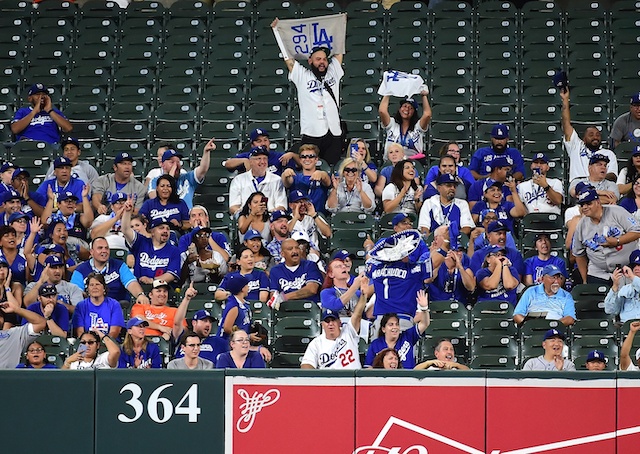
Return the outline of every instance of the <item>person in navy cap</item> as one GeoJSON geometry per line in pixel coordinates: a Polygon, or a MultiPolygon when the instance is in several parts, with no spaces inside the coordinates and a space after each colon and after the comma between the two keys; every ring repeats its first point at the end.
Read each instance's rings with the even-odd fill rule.
{"type": "Polygon", "coordinates": [[[272,239],[266,246],[266,247],[270,254],[274,263],[280,263],[281,259],[281,248],[282,242],[290,236],[289,222],[291,219],[291,215],[283,210],[276,210],[271,213],[270,222],[270,228],[272,239]]]}
{"type": "Polygon", "coordinates": [[[14,171],[15,171],[15,167],[13,163],[7,161],[3,163],[0,167],[0,192],[8,190],[11,186],[12,179],[14,171]]]}
{"type": "Polygon", "coordinates": [[[615,119],[609,137],[613,142],[613,147],[617,147],[622,142],[640,142],[640,92],[636,92],[629,97],[629,112],[624,113],[615,119]]]}
{"type": "Polygon", "coordinates": [[[471,229],[475,227],[475,223],[471,215],[468,204],[465,200],[456,198],[456,189],[460,183],[454,175],[449,173],[443,173],[436,179],[438,194],[426,199],[421,208],[418,225],[420,230],[427,235],[441,225],[449,225],[454,222],[458,225],[460,231],[467,235],[471,233],[471,229]]]}
{"type": "Polygon", "coordinates": [[[545,333],[542,344],[544,350],[544,354],[534,358],[530,358],[524,365],[522,370],[537,371],[557,371],[559,370],[572,371],[576,370],[574,363],[570,359],[565,359],[563,351],[565,346],[564,342],[566,337],[564,333],[557,329],[550,329],[545,333]]]}
{"type": "MultiPolygon", "coordinates": [[[[228,340],[235,326],[248,333],[250,329],[251,321],[251,308],[250,304],[246,299],[249,292],[249,278],[238,272],[235,272],[225,276],[225,288],[230,294],[227,299],[218,328],[217,335],[228,340]]],[[[259,341],[259,337],[252,337],[251,341],[259,341]]]]}
{"type": "Polygon", "coordinates": [[[69,235],[69,244],[78,245],[88,249],[88,230],[94,220],[94,215],[89,202],[89,187],[85,185],[80,199],[73,192],[69,191],[62,191],[57,194],[57,209],[53,209],[55,201],[55,196],[51,190],[48,193],[49,199],[42,214],[42,218],[45,224],[49,225],[56,221],[61,221],[65,226],[69,235]],[[79,213],[78,205],[81,199],[83,208],[79,213]]]}
{"type": "MultiPolygon", "coordinates": [[[[73,176],[92,185],[99,176],[97,170],[86,160],[80,160],[81,151],[80,142],[75,138],[68,136],[61,141],[60,146],[63,151],[63,156],[70,160],[72,168],[71,171],[73,176]]],[[[49,179],[53,177],[54,169],[53,162],[49,168],[46,175],[46,179],[49,179]]]]}
{"type": "MultiPolygon", "coordinates": [[[[201,159],[199,164],[195,169],[184,174],[181,171],[181,160],[183,157],[181,153],[172,149],[168,149],[163,153],[161,166],[164,174],[168,174],[176,179],[179,198],[184,200],[190,210],[193,205],[193,197],[196,189],[204,180],[210,166],[210,153],[216,149],[216,145],[213,138],[204,145],[201,159]]],[[[156,182],[159,177],[155,177],[149,184],[149,198],[156,198],[156,182]]]]}
{"type": "Polygon", "coordinates": [[[31,106],[19,108],[12,120],[11,127],[11,131],[16,137],[16,141],[25,140],[32,140],[48,142],[52,144],[56,144],[60,142],[61,132],[68,134],[73,130],[73,126],[60,110],[54,107],[47,87],[40,83],[35,83],[30,87],[27,99],[31,106]]]}
{"type": "Polygon", "coordinates": [[[316,211],[316,207],[311,201],[306,193],[298,190],[294,190],[290,192],[289,201],[289,205],[292,217],[289,227],[292,233],[295,231],[302,231],[306,233],[314,245],[319,245],[319,234],[324,238],[330,238],[333,234],[330,226],[323,216],[316,211]]]}
{"type": "Polygon", "coordinates": [[[508,156],[496,156],[491,162],[491,171],[486,178],[482,178],[474,182],[469,188],[467,200],[471,209],[473,209],[474,205],[483,199],[486,189],[490,186],[487,182],[492,181],[501,183],[500,187],[503,193],[504,200],[513,201],[512,193],[510,189],[506,184],[509,179],[513,179],[512,171],[513,165],[513,160],[508,156]]]}
{"type": "Polygon", "coordinates": [[[630,254],[628,265],[622,266],[617,266],[612,273],[612,285],[607,294],[604,301],[604,307],[605,313],[619,317],[621,323],[636,319],[640,319],[640,250],[635,250],[630,254]]]}
{"type": "MultiPolygon", "coordinates": [[[[49,191],[51,191],[54,197],[54,204],[53,208],[57,210],[57,195],[64,192],[71,192],[76,196],[79,201],[82,200],[83,187],[87,186],[85,182],[73,176],[71,172],[72,165],[70,160],[64,156],[60,156],[54,160],[54,177],[43,182],[36,191],[40,194],[49,198],[49,191]]],[[[78,211],[82,211],[82,204],[79,204],[78,211]]]]}
{"type": "Polygon", "coordinates": [[[516,289],[520,283],[518,270],[513,265],[510,259],[507,257],[505,248],[499,245],[495,245],[487,248],[482,266],[475,274],[478,289],[477,294],[478,301],[507,301],[515,306],[517,298],[516,289]]]}
{"type": "Polygon", "coordinates": [[[528,212],[531,213],[551,213],[560,214],[564,195],[563,185],[561,180],[553,178],[548,178],[547,175],[550,169],[548,157],[543,153],[536,153],[533,158],[530,167],[532,174],[532,178],[518,184],[517,188],[518,194],[528,212]]]}
{"type": "Polygon", "coordinates": [[[71,283],[66,280],[66,265],[61,256],[64,250],[56,245],[52,245],[55,247],[45,248],[40,255],[45,256],[44,264],[40,264],[40,269],[35,281],[30,282],[25,288],[24,292],[23,303],[27,306],[37,301],[39,293],[39,289],[47,283],[50,283],[56,286],[57,294],[57,301],[65,305],[70,314],[74,312],[76,305],[84,298],[83,293],[77,286],[71,283]]]}
{"type": "MultiPolygon", "coordinates": [[[[70,319],[69,312],[64,304],[58,301],[58,292],[55,285],[51,283],[45,283],[38,291],[38,300],[26,308],[46,318],[46,334],[67,338],[70,325],[69,321],[70,319]]],[[[27,321],[23,320],[23,326],[27,321]]],[[[2,263],[0,260],[0,267],[2,263]]]]}
{"type": "Polygon", "coordinates": [[[281,176],[284,187],[289,190],[290,195],[295,191],[299,191],[303,192],[315,207],[315,211],[326,214],[326,204],[329,190],[332,186],[332,181],[327,171],[321,169],[317,167],[319,154],[319,150],[316,145],[308,144],[303,144],[299,149],[299,156],[301,163],[301,170],[297,172],[292,169],[285,169],[281,176]]]}
{"type": "Polygon", "coordinates": [[[468,176],[471,180],[465,180],[459,173],[460,169],[464,169],[468,171],[466,168],[457,166],[455,157],[451,155],[444,155],[440,157],[438,166],[433,166],[434,172],[430,170],[425,181],[425,187],[423,197],[425,200],[434,195],[438,194],[437,185],[437,177],[443,174],[452,174],[459,183],[456,187],[455,197],[461,199],[466,199],[467,192],[471,185],[476,182],[469,172],[468,176]]]}
{"type": "Polygon", "coordinates": [[[484,181],[484,192],[482,200],[474,204],[471,210],[471,214],[474,222],[479,223],[479,214],[486,209],[494,209],[498,216],[498,219],[505,223],[511,232],[513,230],[514,220],[525,216],[527,211],[518,194],[515,181],[508,181],[503,184],[499,181],[489,178],[484,181]],[[504,187],[510,192],[512,201],[506,199],[504,195],[504,187]]]}
{"type": "Polygon", "coordinates": [[[14,171],[11,184],[14,190],[16,190],[21,196],[23,200],[23,204],[22,211],[31,212],[37,216],[41,215],[45,205],[46,205],[47,199],[46,193],[42,194],[35,191],[30,191],[29,186],[30,173],[25,168],[17,167],[14,171]]]}
{"type": "Polygon", "coordinates": [[[606,167],[606,178],[612,181],[616,181],[618,173],[618,164],[616,156],[613,151],[602,147],[602,132],[594,125],[589,125],[585,127],[582,138],[580,138],[571,123],[570,112],[570,91],[568,86],[566,90],[559,90],[560,97],[562,98],[562,117],[563,145],[567,152],[569,163],[569,182],[572,183],[574,179],[587,177],[589,173],[588,167],[592,156],[597,153],[606,156],[609,160],[606,167]]]}
{"type": "Polygon", "coordinates": [[[223,162],[223,166],[231,172],[236,171],[240,173],[245,172],[250,168],[249,158],[251,149],[255,147],[265,146],[269,151],[268,160],[268,170],[273,173],[280,176],[285,168],[295,168],[300,165],[300,160],[297,154],[293,152],[284,153],[272,149],[268,130],[261,128],[254,128],[249,135],[250,139],[249,147],[241,152],[223,162]]]}
{"type": "Polygon", "coordinates": [[[521,253],[516,249],[506,247],[506,235],[509,230],[507,224],[499,220],[491,222],[488,226],[486,234],[489,244],[483,248],[475,251],[471,258],[470,268],[476,273],[482,266],[485,260],[486,255],[496,247],[504,248],[504,254],[513,265],[518,272],[515,276],[520,280],[524,272],[524,263],[521,253]]]}
{"type": "Polygon", "coordinates": [[[249,165],[250,169],[245,172],[238,175],[232,179],[229,191],[229,212],[233,215],[238,216],[242,207],[251,194],[258,192],[262,192],[268,200],[267,205],[268,211],[281,210],[286,209],[287,205],[286,193],[280,177],[268,170],[268,160],[269,152],[265,146],[251,148],[249,160],[249,165]]]}
{"type": "Polygon", "coordinates": [[[522,324],[531,313],[540,313],[540,316],[545,313],[544,318],[551,320],[558,320],[566,326],[574,324],[576,320],[575,302],[571,294],[562,288],[564,277],[563,271],[556,265],[551,264],[544,267],[542,274],[542,282],[526,289],[521,296],[515,309],[513,319],[518,325],[522,324]]]}
{"type": "Polygon", "coordinates": [[[608,360],[606,356],[602,351],[598,350],[593,350],[588,353],[585,363],[585,368],[590,371],[601,371],[606,369],[608,360]]]}
{"type": "Polygon", "coordinates": [[[115,193],[131,194],[134,202],[134,212],[137,213],[144,201],[147,191],[145,186],[139,181],[135,177],[133,173],[134,165],[134,158],[130,153],[123,151],[116,155],[113,162],[113,172],[101,176],[94,181],[92,188],[91,203],[93,207],[99,215],[109,214],[110,208],[110,200],[115,193]]]}
{"type": "Polygon", "coordinates": [[[518,181],[523,180],[525,171],[524,164],[524,160],[519,150],[508,145],[510,135],[508,126],[500,123],[492,127],[491,136],[491,146],[481,147],[474,152],[469,166],[470,171],[476,180],[486,177],[492,170],[492,160],[499,156],[506,156],[510,158],[513,169],[513,177],[518,181]]]}
{"type": "Polygon", "coordinates": [[[576,187],[579,182],[583,182],[589,184],[595,188],[599,195],[603,204],[616,204],[620,196],[619,190],[617,184],[613,181],[606,179],[607,171],[607,166],[609,162],[609,157],[600,153],[594,153],[589,160],[588,171],[588,176],[575,178],[570,184],[569,189],[569,193],[572,197],[576,197],[576,187]]]}
{"type": "Polygon", "coordinates": [[[308,260],[302,259],[300,247],[296,240],[290,238],[283,241],[281,247],[281,251],[283,262],[276,265],[271,269],[270,276],[270,284],[271,296],[278,292],[285,305],[287,300],[296,300],[305,299],[320,303],[319,292],[323,279],[317,265],[313,262],[308,260]]]}
{"type": "Polygon", "coordinates": [[[12,188],[8,190],[0,193],[0,202],[3,208],[3,212],[0,223],[2,225],[8,225],[10,215],[21,210],[23,200],[19,193],[12,188]]]}
{"type": "Polygon", "coordinates": [[[626,262],[631,252],[637,248],[637,241],[640,237],[640,223],[623,208],[616,205],[602,205],[597,189],[586,185],[578,195],[577,202],[584,217],[578,221],[572,241],[572,252],[575,256],[582,282],[611,285],[611,274],[618,265],[626,262]]]}
{"type": "MultiPolygon", "coordinates": [[[[478,226],[472,230],[470,237],[469,245],[466,253],[471,257],[475,251],[479,250],[489,245],[488,234],[488,226],[494,221],[498,221],[498,215],[495,209],[487,208],[478,213],[478,226]]],[[[515,241],[512,232],[508,231],[506,234],[506,239],[505,246],[509,248],[516,249],[515,241]]]]}

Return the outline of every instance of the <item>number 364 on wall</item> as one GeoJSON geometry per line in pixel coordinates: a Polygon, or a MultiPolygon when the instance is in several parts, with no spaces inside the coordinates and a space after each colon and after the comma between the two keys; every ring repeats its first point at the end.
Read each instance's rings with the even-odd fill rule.
{"type": "MultiPolygon", "coordinates": [[[[173,415],[188,415],[188,423],[196,423],[201,412],[201,408],[198,405],[198,385],[193,383],[175,406],[168,398],[159,395],[168,388],[173,386],[173,384],[165,384],[157,388],[149,395],[146,406],[148,416],[155,423],[164,423],[170,420],[173,415]]],[[[138,384],[132,383],[128,383],[121,388],[120,393],[131,392],[131,398],[124,403],[128,404],[133,410],[135,414],[131,417],[123,413],[118,414],[118,421],[125,423],[131,423],[137,421],[144,413],[144,404],[140,399],[142,396],[142,389],[138,384]]]]}

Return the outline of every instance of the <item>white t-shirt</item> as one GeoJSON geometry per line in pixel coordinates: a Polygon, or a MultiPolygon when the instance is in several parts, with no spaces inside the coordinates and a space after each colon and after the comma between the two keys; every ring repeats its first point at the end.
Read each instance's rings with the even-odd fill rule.
{"type": "Polygon", "coordinates": [[[69,369],[74,370],[97,369],[110,369],[111,367],[108,362],[109,352],[105,352],[97,356],[95,360],[90,362],[80,361],[76,361],[70,364],[69,369]]]}
{"type": "Polygon", "coordinates": [[[334,57],[330,63],[323,81],[318,80],[311,70],[306,68],[296,61],[292,70],[289,74],[289,79],[295,84],[297,89],[300,114],[300,133],[312,137],[322,137],[329,131],[335,136],[341,136],[339,109],[336,102],[324,87],[324,81],[330,87],[337,101],[339,101],[339,83],[344,74],[341,64],[334,57]]]}
{"type": "Polygon", "coordinates": [[[614,173],[617,177],[618,173],[618,164],[616,156],[611,150],[602,148],[594,152],[588,149],[582,140],[574,129],[568,142],[563,137],[563,142],[568,154],[570,164],[569,171],[569,180],[570,182],[579,177],[588,177],[588,170],[589,160],[593,154],[597,153],[607,156],[610,160],[607,169],[607,173],[614,173]]]}
{"type": "MultiPolygon", "coordinates": [[[[415,191],[411,186],[401,201],[398,205],[392,212],[395,213],[399,213],[401,212],[406,214],[411,213],[416,214],[415,203],[414,199],[415,191]]],[[[385,187],[382,193],[382,201],[395,199],[398,195],[400,191],[394,183],[388,183],[385,187]]]]}
{"type": "Polygon", "coordinates": [[[350,321],[342,325],[340,336],[334,340],[327,339],[324,333],[312,340],[308,346],[302,359],[300,364],[307,364],[312,366],[317,369],[362,369],[361,365],[358,346],[359,340],[359,336],[350,321]]]}
{"type": "MultiPolygon", "coordinates": [[[[529,213],[550,213],[561,214],[561,206],[551,204],[546,192],[540,185],[534,183],[533,180],[526,180],[517,186],[518,195],[527,209],[529,213]]],[[[563,186],[561,181],[557,179],[549,178],[548,177],[547,182],[553,190],[563,195],[564,198],[563,186]]]]}

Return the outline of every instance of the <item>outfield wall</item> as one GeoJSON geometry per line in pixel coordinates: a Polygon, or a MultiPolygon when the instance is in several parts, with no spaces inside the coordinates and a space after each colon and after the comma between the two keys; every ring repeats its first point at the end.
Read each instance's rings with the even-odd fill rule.
{"type": "Polygon", "coordinates": [[[383,453],[404,454],[525,454],[543,452],[570,454],[635,454],[640,444],[640,374],[616,372],[583,372],[547,373],[460,371],[400,371],[390,374],[381,371],[302,371],[296,370],[222,371],[162,371],[112,370],[88,371],[9,371],[0,371],[3,392],[0,434],[3,452],[18,454],[29,452],[103,454],[118,452],[162,453],[189,450],[216,454],[243,453],[259,450],[260,454],[379,454],[383,453]]]}

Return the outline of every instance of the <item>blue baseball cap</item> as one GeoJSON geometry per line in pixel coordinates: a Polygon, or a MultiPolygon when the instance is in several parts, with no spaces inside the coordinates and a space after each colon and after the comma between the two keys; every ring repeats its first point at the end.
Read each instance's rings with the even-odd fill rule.
{"type": "Polygon", "coordinates": [[[632,156],[635,156],[640,155],[640,144],[639,146],[635,146],[632,152],[632,156]]]}
{"type": "Polygon", "coordinates": [[[225,279],[224,288],[228,291],[233,295],[237,294],[249,283],[249,279],[238,272],[227,274],[225,279]]]}
{"type": "Polygon", "coordinates": [[[497,220],[499,221],[493,221],[488,225],[487,230],[488,233],[496,232],[501,231],[509,231],[509,229],[506,225],[506,224],[501,221],[497,220]]]}
{"type": "Polygon", "coordinates": [[[398,224],[406,219],[410,219],[412,223],[416,221],[417,218],[414,214],[410,213],[404,214],[406,213],[399,213],[392,218],[392,226],[394,227],[398,224]]]}
{"type": "Polygon", "coordinates": [[[555,329],[550,329],[545,333],[544,338],[545,341],[552,338],[556,337],[565,340],[565,334],[555,329]]]}
{"type": "Polygon", "coordinates": [[[491,162],[491,168],[494,169],[500,167],[508,167],[513,166],[513,160],[510,156],[504,155],[494,155],[493,159],[491,162]]]}
{"type": "Polygon", "coordinates": [[[408,97],[405,99],[401,100],[400,105],[401,106],[406,103],[409,103],[417,112],[418,108],[418,103],[413,98],[409,97],[408,97]]]}
{"type": "Polygon", "coordinates": [[[640,104],[640,92],[633,94],[630,99],[630,104],[640,104]]]}
{"type": "Polygon", "coordinates": [[[149,229],[152,229],[159,226],[163,224],[165,224],[171,227],[171,225],[170,221],[166,218],[162,217],[163,218],[158,218],[152,219],[149,223],[149,229]]]}
{"type": "Polygon", "coordinates": [[[493,179],[489,178],[487,178],[484,183],[483,186],[483,192],[486,192],[490,187],[495,186],[502,189],[503,183],[493,179]]]}
{"type": "Polygon", "coordinates": [[[264,146],[259,146],[251,148],[250,153],[250,157],[261,156],[261,155],[268,156],[269,154],[269,150],[264,146]]]}
{"type": "Polygon", "coordinates": [[[68,167],[72,167],[72,165],[71,161],[67,158],[63,156],[60,156],[54,160],[54,167],[55,169],[68,166],[68,167]]]}
{"type": "Polygon", "coordinates": [[[58,200],[59,202],[70,199],[74,199],[77,202],[79,200],[78,198],[73,192],[69,191],[65,191],[58,194],[58,200]]]}
{"type": "Polygon", "coordinates": [[[10,169],[15,169],[15,167],[13,163],[9,162],[4,162],[0,167],[0,173],[3,173],[10,169]]]}
{"type": "Polygon", "coordinates": [[[21,198],[20,194],[12,188],[7,189],[9,190],[3,192],[0,196],[2,204],[3,203],[5,203],[11,200],[15,200],[16,199],[20,200],[21,198]]]}
{"type": "Polygon", "coordinates": [[[562,89],[567,88],[569,84],[568,79],[567,73],[566,72],[561,70],[557,70],[554,75],[552,79],[553,79],[553,85],[558,88],[562,89]]]}
{"type": "Polygon", "coordinates": [[[497,215],[497,211],[494,209],[490,208],[486,208],[481,211],[479,215],[479,221],[482,222],[485,218],[487,214],[492,213],[496,213],[497,215]]]}
{"type": "Polygon", "coordinates": [[[555,265],[551,264],[550,264],[548,265],[547,265],[543,268],[542,273],[543,276],[547,275],[551,276],[555,276],[559,274],[563,274],[559,267],[555,265]]]}
{"type": "Polygon", "coordinates": [[[611,162],[610,161],[609,157],[599,153],[594,153],[589,160],[589,165],[597,163],[602,161],[607,163],[611,162]]]}
{"type": "Polygon", "coordinates": [[[577,197],[577,201],[578,205],[579,205],[599,199],[597,192],[594,188],[589,186],[579,193],[577,197]]]}
{"type": "Polygon", "coordinates": [[[291,219],[291,216],[286,212],[282,210],[277,210],[273,211],[270,217],[270,222],[273,222],[283,217],[286,217],[287,219],[291,219]]]}
{"type": "Polygon", "coordinates": [[[67,135],[60,143],[60,147],[63,148],[68,144],[72,144],[76,146],[78,148],[80,148],[80,143],[78,140],[78,139],[68,136],[67,135]]]}
{"type": "Polygon", "coordinates": [[[305,195],[302,191],[296,190],[295,190],[290,193],[289,200],[289,202],[296,202],[300,200],[306,199],[308,200],[309,199],[308,195],[305,195]]]}
{"type": "Polygon", "coordinates": [[[64,254],[65,250],[61,246],[56,244],[50,243],[51,244],[46,244],[38,246],[36,250],[36,254],[41,254],[43,253],[48,254],[55,253],[64,254]]]}
{"type": "Polygon", "coordinates": [[[640,265],[640,250],[635,250],[630,254],[629,259],[629,266],[632,268],[637,265],[640,265]]]}
{"type": "Polygon", "coordinates": [[[13,213],[9,216],[8,223],[9,225],[17,220],[24,218],[28,220],[31,218],[28,214],[21,211],[18,211],[13,213]]]}
{"type": "Polygon", "coordinates": [[[51,267],[58,266],[64,266],[65,264],[62,260],[61,258],[56,255],[49,255],[45,260],[45,266],[48,265],[51,267]]]}
{"type": "Polygon", "coordinates": [[[541,153],[536,153],[533,158],[533,162],[538,161],[543,161],[544,163],[548,163],[549,161],[548,157],[543,153],[539,152],[541,153]]]}
{"type": "Polygon", "coordinates": [[[588,353],[586,361],[587,362],[597,361],[602,362],[607,362],[607,359],[605,355],[602,351],[597,350],[593,350],[588,353]]]}
{"type": "Polygon", "coordinates": [[[45,283],[39,288],[38,293],[41,296],[53,296],[58,294],[57,289],[55,285],[49,282],[45,283]]]}
{"type": "Polygon", "coordinates": [[[23,174],[26,175],[27,178],[30,178],[30,173],[25,169],[21,167],[19,167],[15,169],[12,176],[12,179],[16,179],[19,175],[23,174]]]}
{"type": "Polygon", "coordinates": [[[443,173],[438,176],[436,181],[437,185],[446,184],[453,184],[458,185],[459,181],[456,179],[454,175],[446,173],[443,173]]]}
{"type": "Polygon", "coordinates": [[[130,319],[127,323],[126,327],[129,329],[135,326],[142,326],[146,327],[150,325],[149,324],[148,322],[142,318],[138,316],[135,316],[130,319]]]}
{"type": "Polygon", "coordinates": [[[345,249],[340,249],[342,250],[337,250],[333,255],[332,260],[338,259],[339,260],[344,260],[347,258],[352,258],[352,259],[356,257],[355,254],[349,252],[349,251],[345,249]]]}
{"type": "Polygon", "coordinates": [[[216,320],[215,319],[208,310],[199,310],[193,315],[192,320],[194,321],[199,320],[210,319],[212,322],[216,320]]]}
{"type": "Polygon", "coordinates": [[[113,204],[120,201],[127,200],[127,195],[121,192],[116,192],[114,193],[113,193],[110,199],[110,203],[113,204]]]}
{"type": "Polygon", "coordinates": [[[499,123],[501,124],[496,124],[492,129],[491,133],[491,137],[497,139],[505,139],[509,138],[509,129],[506,125],[499,123]]]}
{"type": "Polygon", "coordinates": [[[250,141],[253,142],[259,138],[260,136],[264,136],[269,137],[269,134],[265,129],[257,128],[253,130],[252,130],[250,134],[250,141]]]}
{"type": "Polygon", "coordinates": [[[170,159],[175,156],[181,159],[183,158],[183,155],[177,151],[172,149],[168,149],[163,153],[162,158],[162,162],[164,162],[170,159]]]}
{"type": "Polygon", "coordinates": [[[339,320],[340,319],[339,312],[334,310],[328,309],[326,309],[322,311],[322,316],[321,320],[323,321],[327,321],[327,319],[331,318],[339,320]]]}
{"type": "MultiPolygon", "coordinates": [[[[117,154],[114,160],[114,164],[118,164],[126,160],[133,162],[134,160],[132,156],[127,152],[121,152],[117,154]]],[[[163,153],[163,163],[164,161],[164,155],[163,153]]]]}
{"type": "Polygon", "coordinates": [[[28,96],[31,96],[38,93],[47,93],[48,95],[48,88],[44,85],[40,83],[34,83],[30,88],[28,92],[28,96]]]}
{"type": "Polygon", "coordinates": [[[245,240],[249,240],[251,239],[258,238],[262,239],[262,236],[260,232],[254,229],[250,229],[245,233],[244,238],[245,240]]]}

